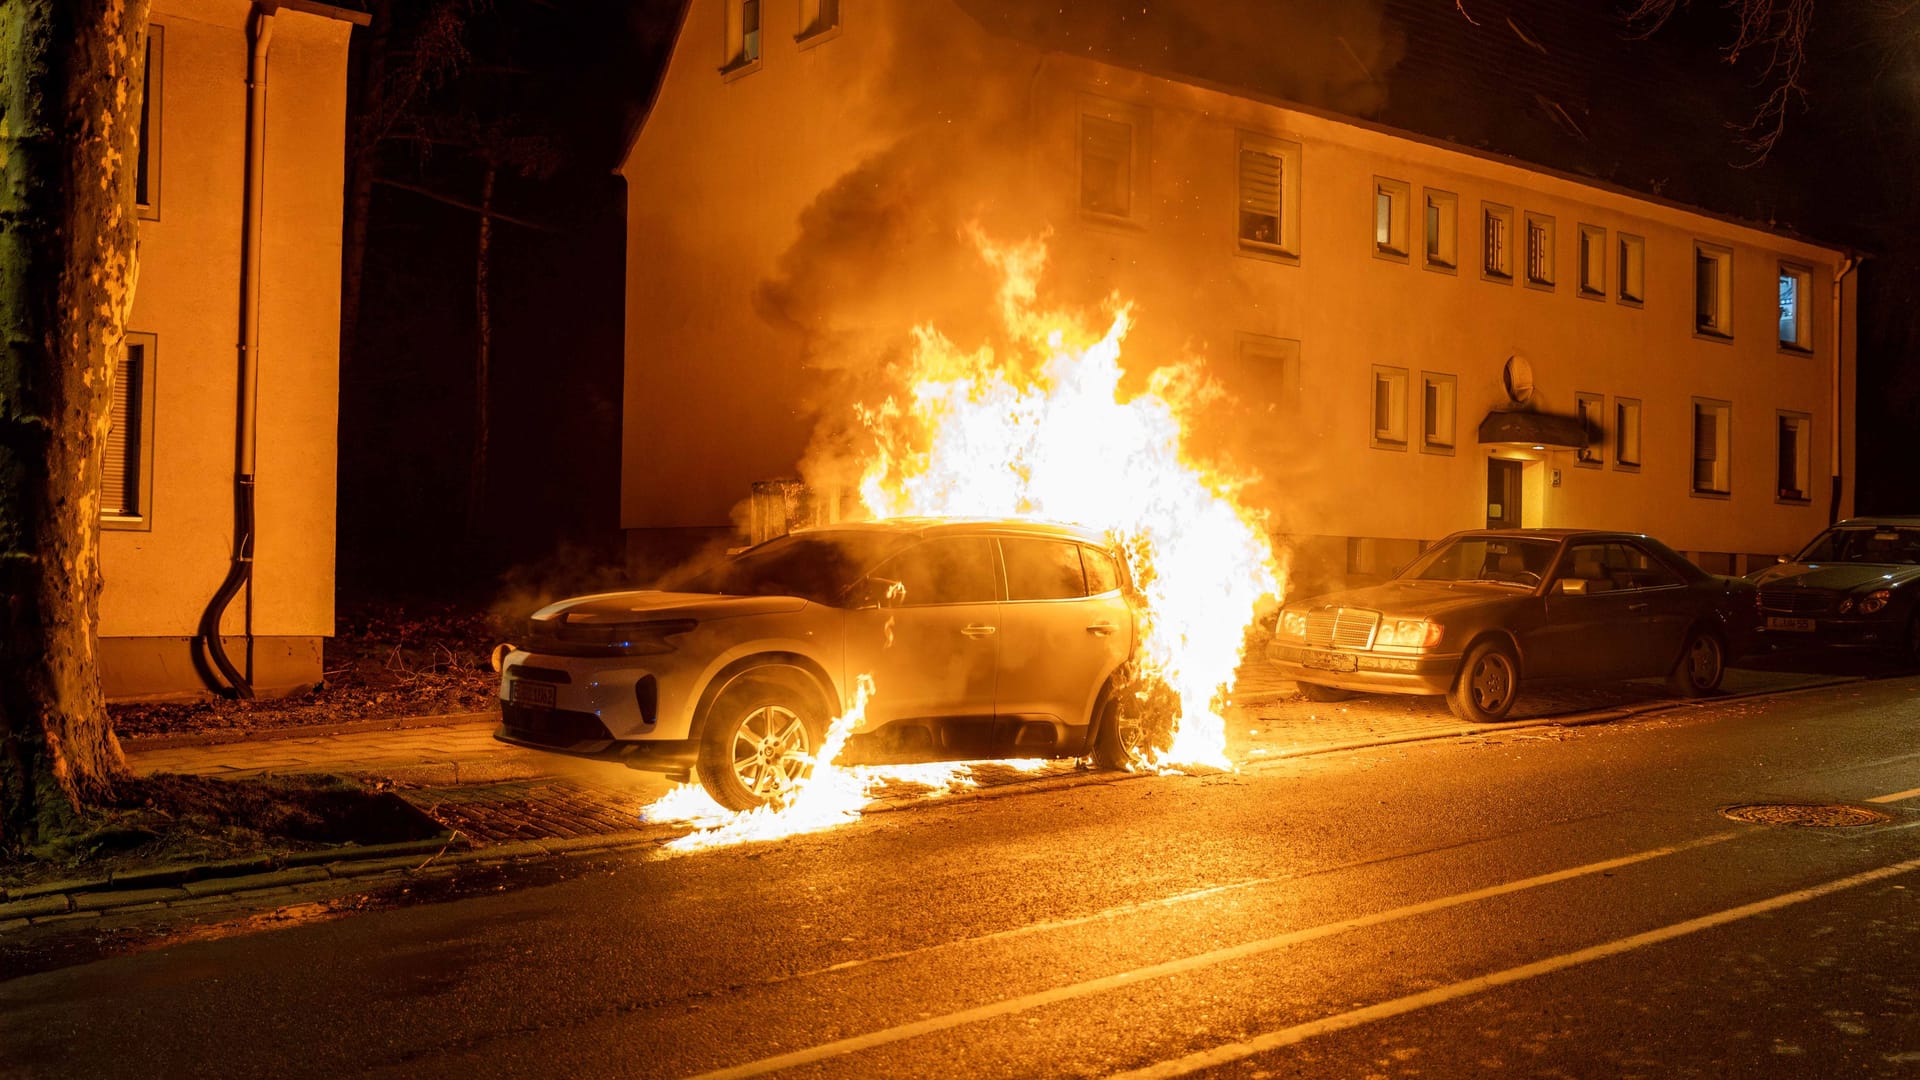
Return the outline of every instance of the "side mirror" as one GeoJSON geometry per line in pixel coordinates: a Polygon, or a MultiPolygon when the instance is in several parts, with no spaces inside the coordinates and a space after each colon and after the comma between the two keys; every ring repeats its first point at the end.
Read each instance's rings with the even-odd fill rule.
{"type": "Polygon", "coordinates": [[[1564,577],[1556,580],[1552,592],[1559,595],[1578,596],[1586,595],[1588,590],[1588,583],[1585,579],[1564,577]]]}
{"type": "Polygon", "coordinates": [[[888,608],[900,606],[905,596],[905,585],[899,581],[877,577],[866,577],[855,585],[850,596],[851,606],[857,609],[888,608]]]}
{"type": "Polygon", "coordinates": [[[1792,557],[1788,555],[1783,554],[1776,556],[1776,564],[1784,564],[1792,561],[1792,557]]]}

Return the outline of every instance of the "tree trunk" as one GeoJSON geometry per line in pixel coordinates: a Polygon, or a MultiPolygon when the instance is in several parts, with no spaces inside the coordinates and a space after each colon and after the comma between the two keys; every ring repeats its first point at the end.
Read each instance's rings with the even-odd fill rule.
{"type": "Polygon", "coordinates": [[[484,520],[490,419],[489,415],[491,332],[489,275],[491,250],[492,206],[498,166],[489,160],[484,166],[478,223],[475,276],[477,346],[474,376],[475,382],[474,446],[471,467],[467,508],[469,538],[477,537],[484,520]]]}
{"type": "Polygon", "coordinates": [[[86,802],[104,799],[127,770],[103,706],[96,652],[99,592],[100,448],[135,280],[134,183],[148,0],[0,0],[0,249],[0,604],[0,845],[17,849],[70,819],[86,802]]]}

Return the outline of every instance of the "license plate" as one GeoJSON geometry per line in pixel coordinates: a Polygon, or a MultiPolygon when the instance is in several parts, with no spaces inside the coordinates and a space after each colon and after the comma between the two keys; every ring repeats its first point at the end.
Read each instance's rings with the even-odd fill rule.
{"type": "Polygon", "coordinates": [[[554,706],[556,698],[555,688],[552,684],[523,679],[514,679],[509,684],[509,700],[514,703],[528,706],[550,708],[554,706]]]}
{"type": "Polygon", "coordinates": [[[1768,616],[1764,624],[1767,630],[1777,630],[1811,632],[1815,630],[1815,620],[1807,618],[1768,616]]]}
{"type": "Polygon", "coordinates": [[[1310,669],[1338,673],[1353,672],[1357,670],[1357,658],[1337,653],[1308,653],[1301,661],[1303,666],[1310,669]]]}

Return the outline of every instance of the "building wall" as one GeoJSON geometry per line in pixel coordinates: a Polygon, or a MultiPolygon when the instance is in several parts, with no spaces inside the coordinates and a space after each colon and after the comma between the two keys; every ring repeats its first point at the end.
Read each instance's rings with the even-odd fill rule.
{"type": "MultiPolygon", "coordinates": [[[[802,50],[784,33],[766,33],[763,61],[748,73],[721,73],[729,0],[695,0],[657,101],[624,168],[629,185],[628,370],[623,522],[633,531],[724,525],[753,480],[793,474],[816,417],[806,331],[766,318],[766,283],[842,258],[812,235],[837,229],[879,248],[918,242],[913,216],[885,209],[904,175],[921,181],[920,213],[994,213],[1049,232],[1050,278],[1065,299],[1092,305],[1114,290],[1134,303],[1135,328],[1125,352],[1140,367],[1199,356],[1235,399],[1195,427],[1202,448],[1260,470],[1255,494],[1274,527],[1335,574],[1382,572],[1429,539],[1486,522],[1488,453],[1523,461],[1525,524],[1643,529],[1712,564],[1795,548],[1826,522],[1834,412],[1832,279],[1839,253],[1698,213],[1393,132],[990,38],[946,2],[915,6],[921,20],[857,7],[836,39],[802,50]],[[1620,468],[1609,444],[1596,468],[1576,463],[1573,452],[1478,445],[1476,425],[1507,398],[1501,372],[1515,354],[1532,364],[1535,408],[1571,414],[1577,392],[1641,401],[1644,430],[1639,469],[1620,468]],[[1237,245],[1237,142],[1243,131],[1301,145],[1298,260],[1247,257],[1237,245]],[[1422,452],[1416,399],[1407,449],[1372,446],[1373,365],[1407,368],[1415,395],[1423,371],[1454,376],[1458,395],[1452,453],[1422,452]],[[1144,137],[1134,176],[1135,211],[1122,221],[1080,209],[1080,115],[1101,109],[1131,116],[1144,137]],[[1482,201],[1511,206],[1519,251],[1527,212],[1551,215],[1558,235],[1553,290],[1484,281],[1480,272],[1479,217],[1482,201]],[[1708,498],[1691,491],[1694,396],[1732,402],[1732,493],[1708,498]],[[1693,333],[1693,243],[1698,239],[1733,250],[1734,326],[1731,342],[1693,333]],[[1783,408],[1812,415],[1812,499],[1792,505],[1775,499],[1774,414],[1783,408]],[[1777,347],[1776,270],[1783,257],[1811,269],[1813,338],[1807,354],[1777,347]],[[1007,154],[983,165],[978,138],[937,88],[961,79],[980,102],[1017,101],[1007,154]],[[1409,259],[1377,258],[1372,239],[1374,177],[1405,181],[1413,201],[1409,259]],[[1453,274],[1425,268],[1418,203],[1429,186],[1458,196],[1459,254],[1453,274]],[[894,164],[925,131],[951,132],[956,152],[945,171],[973,200],[935,191],[941,179],[894,164]],[[1635,308],[1613,298],[1614,242],[1623,230],[1645,238],[1645,301],[1635,308]],[[1578,296],[1575,259],[1580,224],[1607,230],[1608,296],[1578,296]],[[1240,356],[1247,335],[1298,343],[1297,377],[1240,356]],[[865,207],[841,197],[850,177],[873,188],[865,207]]],[[[877,273],[842,297],[906,288],[897,274],[877,273]]],[[[770,30],[797,18],[797,4],[763,3],[770,30]]],[[[894,327],[903,335],[925,306],[905,303],[894,327]]],[[[983,104],[975,125],[1004,124],[1007,115],[983,104]]]]}
{"type": "MultiPolygon", "coordinates": [[[[202,690],[185,653],[202,612],[227,572],[232,550],[247,59],[246,21],[251,5],[233,0],[155,0],[152,15],[160,43],[158,205],[140,221],[140,273],[129,330],[153,335],[151,498],[146,519],[103,529],[102,678],[110,697],[161,695],[202,690]]],[[[339,279],[348,23],[284,9],[274,18],[268,72],[258,403],[257,508],[254,584],[230,605],[223,626],[237,663],[248,655],[240,634],[256,636],[255,683],[265,691],[319,680],[321,640],[332,634],[339,279]]]]}

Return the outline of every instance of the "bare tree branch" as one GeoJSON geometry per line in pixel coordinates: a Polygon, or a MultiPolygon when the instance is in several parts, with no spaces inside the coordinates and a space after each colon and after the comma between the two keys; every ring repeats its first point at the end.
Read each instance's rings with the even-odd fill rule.
{"type": "Polygon", "coordinates": [[[422,186],[382,177],[375,180],[377,184],[416,194],[447,205],[496,220],[543,232],[559,232],[554,226],[521,218],[493,209],[486,209],[477,204],[422,186]]]}

